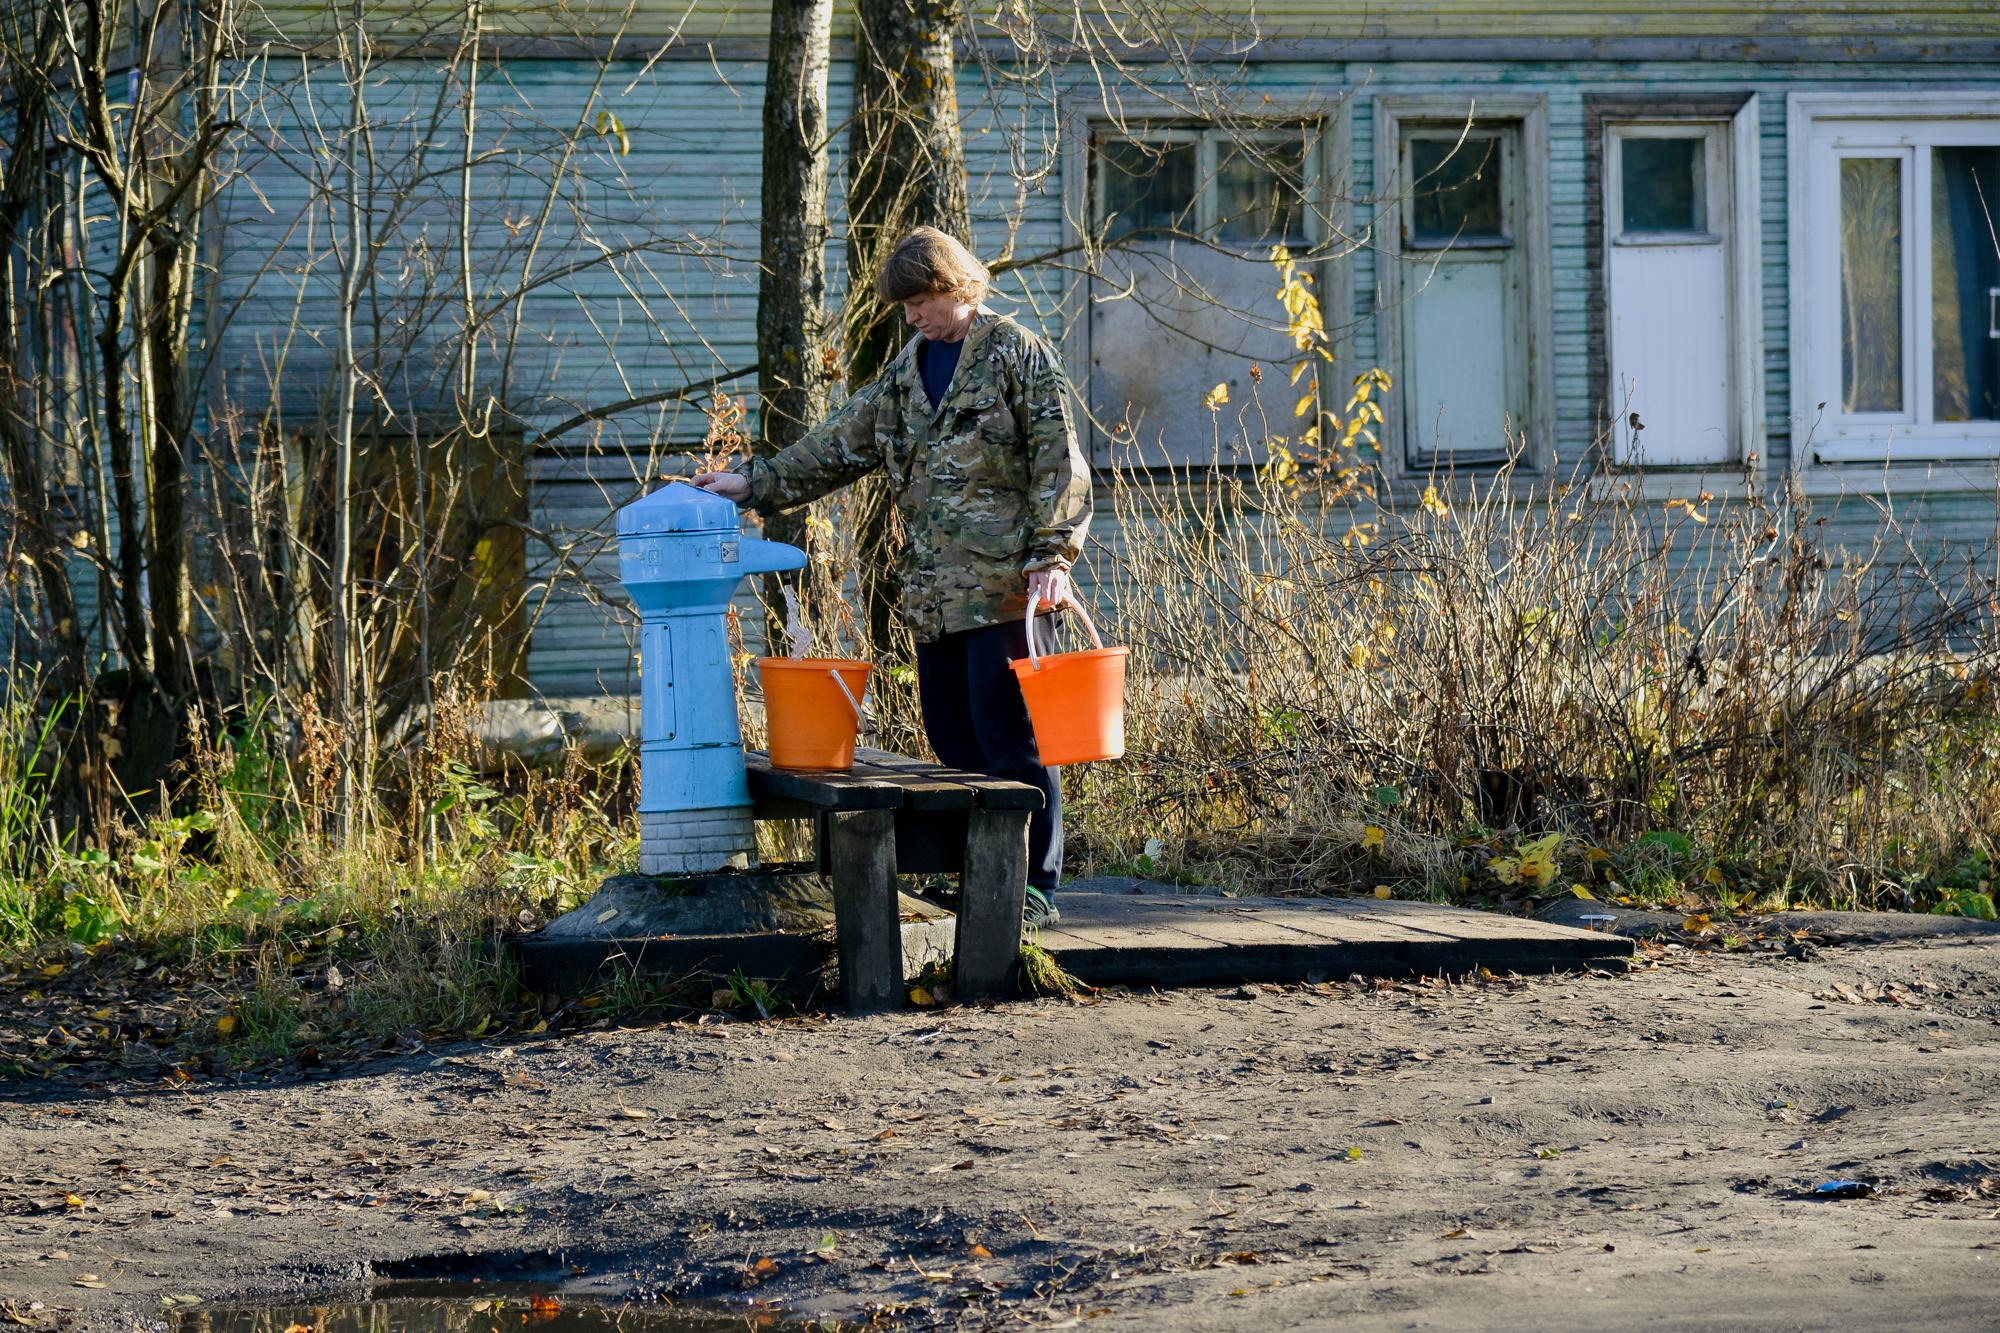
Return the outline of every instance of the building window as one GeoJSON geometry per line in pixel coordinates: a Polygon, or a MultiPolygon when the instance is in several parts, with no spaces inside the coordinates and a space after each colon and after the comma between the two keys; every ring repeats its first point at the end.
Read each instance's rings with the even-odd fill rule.
{"type": "Polygon", "coordinates": [[[1812,433],[1815,455],[1823,461],[1916,461],[2000,456],[2000,114],[1948,119],[1809,117],[1804,154],[1802,300],[1805,383],[1794,413],[1812,433]]]}
{"type": "Polygon", "coordinates": [[[1412,121],[1402,125],[1399,180],[1403,182],[1400,228],[1401,348],[1401,416],[1405,460],[1415,469],[1437,462],[1470,463],[1496,462],[1508,456],[1509,432],[1524,432],[1528,399],[1527,266],[1523,245],[1520,125],[1512,122],[1482,124],[1468,131],[1464,123],[1412,121]]]}
{"type": "Polygon", "coordinates": [[[1215,129],[1179,128],[1099,138],[1096,147],[1096,224],[1108,242],[1129,238],[1152,239],[1178,233],[1207,236],[1234,248],[1267,248],[1280,243],[1296,247],[1308,244],[1306,196],[1309,165],[1308,140],[1302,130],[1241,134],[1215,129]]]}
{"type": "Polygon", "coordinates": [[[1102,128],[1089,138],[1089,228],[1107,242],[1087,281],[1086,367],[1072,365],[1091,411],[1094,460],[1101,466],[1261,465],[1269,460],[1273,436],[1296,431],[1289,409],[1303,389],[1284,399],[1281,418],[1253,412],[1259,365],[1284,377],[1301,358],[1277,295],[1271,252],[1281,243],[1305,261],[1325,232],[1318,179],[1322,134],[1318,122],[1264,123],[1254,126],[1184,125],[1102,128]],[[1220,413],[1204,405],[1210,397],[1231,405],[1220,413]]]}

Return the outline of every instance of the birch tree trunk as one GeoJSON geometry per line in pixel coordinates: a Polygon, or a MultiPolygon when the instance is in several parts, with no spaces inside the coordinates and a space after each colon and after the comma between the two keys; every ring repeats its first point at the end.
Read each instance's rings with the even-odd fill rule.
{"type": "MultiPolygon", "coordinates": [[[[856,109],[850,127],[847,364],[850,389],[869,383],[900,346],[903,326],[898,310],[883,307],[873,296],[873,282],[886,255],[913,226],[932,225],[970,244],[972,237],[955,83],[954,36],[965,15],[961,0],[856,0],[856,109]]],[[[856,518],[863,596],[873,651],[884,658],[901,658],[900,584],[895,564],[901,544],[888,485],[878,477],[858,489],[856,518]]]]}
{"type": "MultiPolygon", "coordinates": [[[[799,439],[825,416],[830,373],[824,357],[828,171],[826,155],[832,0],[773,0],[763,120],[761,263],[757,325],[761,413],[756,452],[769,456],[799,439]]],[[[783,611],[786,586],[802,599],[805,586],[801,571],[766,576],[767,652],[782,656],[787,652],[783,611]]],[[[804,514],[767,515],[766,536],[803,547],[807,532],[804,514]]]]}

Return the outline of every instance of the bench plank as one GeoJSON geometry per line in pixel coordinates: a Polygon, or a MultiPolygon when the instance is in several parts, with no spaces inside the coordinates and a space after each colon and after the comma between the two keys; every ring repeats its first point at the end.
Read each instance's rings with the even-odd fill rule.
{"type": "Polygon", "coordinates": [[[890,782],[904,791],[903,809],[921,811],[959,811],[973,809],[978,803],[978,794],[974,788],[927,765],[922,769],[901,770],[862,761],[858,756],[853,771],[858,776],[890,782]]]}
{"type": "Polygon", "coordinates": [[[1044,804],[1042,794],[1038,789],[1025,784],[934,764],[889,752],[863,748],[856,751],[857,762],[864,762],[874,769],[908,773],[919,773],[965,785],[975,793],[980,809],[1038,811],[1044,804]]]}
{"type": "Polygon", "coordinates": [[[795,771],[775,769],[764,752],[746,751],[745,756],[747,778],[753,799],[770,797],[800,801],[822,810],[896,809],[905,802],[905,789],[885,776],[858,775],[845,771],[795,771]]]}

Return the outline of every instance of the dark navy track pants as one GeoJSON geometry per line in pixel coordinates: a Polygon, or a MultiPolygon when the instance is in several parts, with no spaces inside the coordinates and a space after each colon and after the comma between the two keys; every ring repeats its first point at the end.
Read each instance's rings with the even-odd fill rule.
{"type": "Polygon", "coordinates": [[[947,634],[934,642],[916,644],[916,663],[925,731],[940,761],[947,766],[1029,784],[1044,791],[1045,807],[1031,816],[1028,837],[1028,884],[1049,894],[1055,890],[1061,874],[1063,843],[1060,783],[1056,770],[1041,764],[1028,711],[1008,660],[1027,657],[1024,621],[947,634]]]}

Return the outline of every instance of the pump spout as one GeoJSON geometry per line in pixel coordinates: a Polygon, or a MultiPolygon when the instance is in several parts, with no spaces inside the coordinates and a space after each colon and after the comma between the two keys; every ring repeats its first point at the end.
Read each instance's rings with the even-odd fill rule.
{"type": "Polygon", "coordinates": [[[802,569],[807,561],[805,551],[788,544],[757,538],[742,538],[739,550],[739,569],[741,574],[749,575],[802,569]]]}

